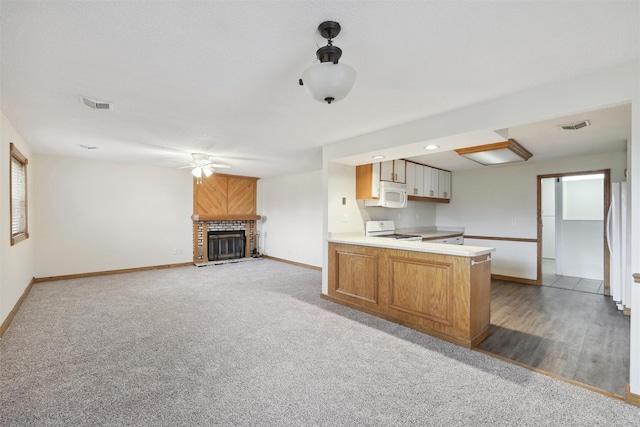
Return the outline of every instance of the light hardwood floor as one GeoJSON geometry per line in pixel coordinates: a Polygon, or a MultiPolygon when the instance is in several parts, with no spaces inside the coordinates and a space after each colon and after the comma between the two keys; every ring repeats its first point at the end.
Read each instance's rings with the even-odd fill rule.
{"type": "Polygon", "coordinates": [[[546,286],[536,286],[492,280],[490,335],[478,348],[527,365],[619,395],[624,396],[629,374],[629,318],[618,311],[611,298],[602,295],[546,286]]]}

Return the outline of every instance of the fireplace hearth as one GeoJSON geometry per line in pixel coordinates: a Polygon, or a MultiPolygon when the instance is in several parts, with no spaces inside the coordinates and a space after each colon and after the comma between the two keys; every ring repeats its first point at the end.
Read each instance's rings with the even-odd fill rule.
{"type": "Polygon", "coordinates": [[[245,258],[245,247],[246,239],[244,230],[226,230],[221,231],[208,231],[208,260],[211,261],[227,260],[241,258],[245,258]]]}

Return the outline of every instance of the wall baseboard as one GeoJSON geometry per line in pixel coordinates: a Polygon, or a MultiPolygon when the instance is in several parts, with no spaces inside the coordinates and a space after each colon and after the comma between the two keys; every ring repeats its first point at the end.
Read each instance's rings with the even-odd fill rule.
{"type": "Polygon", "coordinates": [[[270,259],[272,260],[290,264],[307,268],[319,271],[323,271],[321,267],[314,266],[307,264],[297,262],[279,258],[274,257],[265,255],[261,255],[261,258],[270,259]]]}
{"type": "Polygon", "coordinates": [[[529,279],[516,277],[506,276],[494,274],[491,274],[491,279],[494,280],[499,280],[515,282],[524,284],[533,285],[540,285],[537,280],[533,279],[529,279]]]}
{"type": "Polygon", "coordinates": [[[112,270],[95,272],[83,273],[67,275],[44,277],[35,278],[33,282],[36,283],[65,280],[85,278],[107,275],[119,274],[143,271],[189,266],[194,265],[193,262],[184,262],[186,263],[169,264],[153,266],[131,268],[125,269],[112,270]]]}
{"type": "Polygon", "coordinates": [[[35,278],[32,279],[15,305],[14,307],[0,326],[0,338],[2,337],[7,329],[29,293],[32,287],[35,282],[35,278]]]}
{"type": "Polygon", "coordinates": [[[626,387],[626,391],[625,402],[640,407],[640,395],[636,394],[630,392],[630,386],[627,382],[626,387]]]}

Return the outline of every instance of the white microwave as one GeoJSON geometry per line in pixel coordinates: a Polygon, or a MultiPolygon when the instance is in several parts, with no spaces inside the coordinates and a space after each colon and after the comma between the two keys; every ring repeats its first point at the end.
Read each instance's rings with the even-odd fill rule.
{"type": "Polygon", "coordinates": [[[403,208],[407,206],[407,198],[406,185],[384,181],[380,183],[379,198],[372,200],[365,200],[365,206],[378,206],[390,208],[403,208]]]}

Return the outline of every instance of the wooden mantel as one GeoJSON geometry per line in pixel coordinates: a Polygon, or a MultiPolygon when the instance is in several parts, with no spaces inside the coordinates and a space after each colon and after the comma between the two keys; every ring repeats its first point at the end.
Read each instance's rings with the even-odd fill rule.
{"type": "Polygon", "coordinates": [[[257,220],[261,219],[261,215],[249,214],[193,214],[191,218],[194,221],[218,221],[235,220],[246,221],[257,220]]]}

